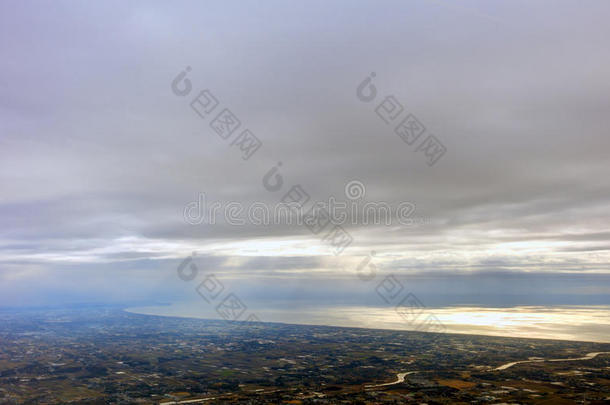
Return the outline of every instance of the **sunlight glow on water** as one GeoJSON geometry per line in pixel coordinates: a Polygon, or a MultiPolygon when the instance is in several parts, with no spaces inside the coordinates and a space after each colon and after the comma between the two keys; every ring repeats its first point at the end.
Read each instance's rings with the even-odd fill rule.
{"type": "MultiPolygon", "coordinates": [[[[381,329],[416,330],[423,319],[429,315],[434,315],[446,328],[446,332],[501,336],[605,342],[610,342],[610,306],[557,306],[551,307],[529,306],[505,308],[459,307],[426,308],[416,320],[410,323],[392,308],[349,306],[339,307],[303,307],[296,309],[272,308],[251,308],[250,311],[254,313],[263,321],[306,324],[359,327],[381,329]]],[[[181,303],[168,306],[158,306],[130,308],[130,312],[145,314],[214,319],[221,319],[212,306],[197,301],[196,303],[181,303]]]]}

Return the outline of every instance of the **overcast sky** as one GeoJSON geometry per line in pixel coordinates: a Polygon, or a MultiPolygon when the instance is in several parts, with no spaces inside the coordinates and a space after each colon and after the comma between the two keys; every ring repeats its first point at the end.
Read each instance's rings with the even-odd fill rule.
{"type": "Polygon", "coordinates": [[[429,304],[525,305],[532,304],[610,304],[610,212],[610,48],[609,3],[605,1],[331,1],[80,2],[0,1],[0,306],[95,301],[175,300],[194,290],[176,276],[176,265],[196,250],[200,269],[217,274],[250,299],[293,299],[299,303],[324,298],[355,302],[365,296],[374,305],[374,287],[386,274],[395,274],[429,304]],[[354,179],[366,186],[363,202],[415,203],[415,225],[345,225],[354,241],[338,256],[302,225],[191,225],[182,218],[185,206],[203,192],[210,201],[275,204],[292,185],[300,184],[315,200],[346,200],[345,185],[354,179]],[[446,153],[431,167],[417,144],[407,145],[375,112],[375,107],[390,94],[427,129],[446,147],[446,153]],[[221,107],[229,110],[264,144],[246,161],[236,146],[218,136],[209,124],[221,107]],[[221,102],[213,114],[202,120],[188,104],[206,88],[221,102]],[[367,283],[358,279],[355,269],[373,249],[379,278],[367,283]],[[263,176],[280,161],[284,188],[273,193],[263,186],[263,176]],[[368,104],[357,97],[356,87],[373,72],[377,98],[368,104]],[[186,97],[175,95],[170,84],[188,66],[192,91],[186,97]]]}

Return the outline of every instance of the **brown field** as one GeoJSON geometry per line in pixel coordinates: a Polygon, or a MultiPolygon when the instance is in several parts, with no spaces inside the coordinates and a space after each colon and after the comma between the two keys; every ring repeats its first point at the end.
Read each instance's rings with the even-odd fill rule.
{"type": "Polygon", "coordinates": [[[461,390],[471,388],[477,385],[476,384],[476,383],[460,380],[437,380],[438,384],[461,390]]]}
{"type": "Polygon", "coordinates": [[[551,393],[557,391],[558,387],[545,383],[536,383],[527,381],[515,380],[509,381],[503,381],[502,383],[498,383],[497,388],[500,388],[500,386],[507,386],[520,389],[528,389],[537,391],[539,393],[551,393]]]}

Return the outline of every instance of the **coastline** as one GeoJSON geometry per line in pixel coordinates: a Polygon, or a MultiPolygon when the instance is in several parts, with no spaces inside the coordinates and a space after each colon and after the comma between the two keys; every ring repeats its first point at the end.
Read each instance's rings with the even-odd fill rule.
{"type": "MultiPolygon", "coordinates": [[[[574,311],[606,312],[606,306],[596,307],[547,307],[547,312],[553,316],[555,322],[531,322],[526,315],[521,323],[514,320],[523,312],[523,307],[509,308],[483,308],[461,307],[433,308],[429,310],[437,315],[445,327],[443,333],[508,338],[524,338],[606,344],[610,343],[610,315],[608,324],[594,324],[590,322],[574,323],[567,322],[569,320],[574,321],[574,311]],[[485,324],[480,318],[481,314],[512,313],[511,323],[504,325],[485,324]],[[465,317],[464,313],[478,321],[477,323],[455,322],[465,317]],[[557,317],[561,318],[561,313],[569,313],[565,323],[557,323],[557,317]],[[588,327],[593,329],[587,333],[588,327]]],[[[259,310],[257,314],[262,322],[308,326],[324,326],[344,328],[355,328],[377,330],[418,331],[417,327],[406,323],[401,319],[392,319],[390,315],[394,313],[394,308],[335,307],[327,308],[308,307],[297,311],[259,310]],[[363,314],[366,310],[366,316],[354,317],[354,313],[363,314]],[[320,313],[329,315],[324,317],[320,313]]],[[[198,306],[179,304],[128,307],[123,310],[134,314],[194,319],[223,320],[212,310],[200,311],[198,306]]]]}

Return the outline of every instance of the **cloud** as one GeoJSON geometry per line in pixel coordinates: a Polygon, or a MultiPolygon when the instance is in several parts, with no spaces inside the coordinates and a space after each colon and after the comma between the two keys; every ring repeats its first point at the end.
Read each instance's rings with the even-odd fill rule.
{"type": "MultiPolygon", "coordinates": [[[[607,273],[610,256],[607,249],[610,199],[608,119],[610,58],[603,50],[610,30],[603,20],[610,6],[601,0],[581,9],[567,3],[528,6],[527,14],[509,1],[492,4],[473,2],[458,8],[432,2],[387,2],[381,5],[364,2],[311,2],[306,6],[272,1],[261,4],[213,2],[170,5],[161,2],[86,4],[63,2],[52,10],[43,10],[35,0],[0,6],[0,36],[12,39],[0,43],[3,96],[0,101],[0,268],[5,273],[46,275],[50,281],[64,268],[97,277],[100,262],[106,271],[121,268],[133,287],[142,273],[195,251],[218,260],[219,269],[227,274],[250,271],[279,277],[309,271],[331,276],[354,266],[374,249],[379,267],[403,273],[435,272],[439,274],[495,272],[501,281],[503,272],[568,273],[607,273]],[[417,215],[431,220],[415,227],[346,225],[355,240],[340,258],[333,258],[318,238],[299,225],[190,226],[181,218],[184,206],[202,192],[219,201],[276,203],[291,185],[301,184],[314,200],[345,199],[344,186],[354,178],[366,184],[366,201],[415,202],[417,215]],[[263,148],[247,162],[189,108],[190,97],[178,98],[169,90],[172,79],[188,65],[194,92],[207,88],[263,141],[263,148]],[[448,152],[434,167],[428,167],[422,154],[403,142],[373,111],[380,98],[391,94],[444,143],[448,152]],[[356,99],[356,86],[373,71],[379,99],[368,105],[356,99]],[[272,194],[262,186],[263,176],[280,161],[285,188],[272,194]]],[[[90,283],[60,287],[86,297],[90,283]]],[[[7,290],[17,282],[6,277],[7,290]]],[[[139,294],[125,287],[124,296],[139,294]]]]}

